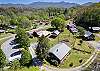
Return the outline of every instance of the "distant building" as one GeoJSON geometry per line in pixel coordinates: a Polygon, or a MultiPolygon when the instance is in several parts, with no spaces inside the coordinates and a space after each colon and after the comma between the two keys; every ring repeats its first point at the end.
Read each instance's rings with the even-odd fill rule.
{"type": "Polygon", "coordinates": [[[61,43],[57,44],[49,50],[47,58],[51,63],[55,64],[57,63],[57,64],[61,63],[67,55],[69,55],[71,48],[64,43],[63,42],[59,42],[61,43]],[[55,62],[56,62],[56,63],[55,63],[55,62]]]}
{"type": "Polygon", "coordinates": [[[95,36],[93,35],[94,34],[89,31],[86,31],[83,38],[85,40],[95,40],[95,36]]]}
{"type": "Polygon", "coordinates": [[[50,35],[50,36],[48,37],[53,38],[57,37],[60,33],[60,31],[56,30],[54,30],[50,35]]]}
{"type": "Polygon", "coordinates": [[[50,35],[51,32],[47,31],[39,31],[35,33],[40,37],[43,35],[46,37],[46,36],[50,35]]]}
{"type": "Polygon", "coordinates": [[[77,33],[78,31],[78,29],[77,29],[75,24],[69,24],[68,23],[67,28],[71,33],[77,33]]]}
{"type": "Polygon", "coordinates": [[[89,27],[89,30],[92,32],[100,32],[100,27],[89,27]]]}
{"type": "Polygon", "coordinates": [[[6,30],[0,29],[0,33],[4,33],[5,31],[6,30]]]}

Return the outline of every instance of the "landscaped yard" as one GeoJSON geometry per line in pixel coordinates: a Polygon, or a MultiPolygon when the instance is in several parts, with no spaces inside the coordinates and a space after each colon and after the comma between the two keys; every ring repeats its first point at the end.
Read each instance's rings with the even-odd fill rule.
{"type": "MultiPolygon", "coordinates": [[[[73,33],[71,33],[66,29],[63,30],[65,31],[60,34],[59,33],[59,37],[58,35],[55,39],[50,39],[49,44],[50,44],[50,48],[52,48],[55,44],[59,43],[59,41],[65,40],[69,40],[71,46],[70,46],[72,49],[70,55],[67,57],[65,59],[63,63],[59,65],[61,68],[67,68],[71,67],[70,65],[72,64],[72,67],[74,67],[78,66],[82,64],[87,61],[87,58],[88,60],[94,50],[93,48],[89,47],[88,43],[86,41],[82,41],[84,42],[80,45],[80,40],[82,39],[76,38],[71,34],[73,33]],[[72,44],[75,44],[73,48],[73,45],[72,44]],[[76,49],[73,49],[74,47],[76,49]],[[77,49],[79,50],[74,50],[77,49]]],[[[37,38],[35,37],[31,38],[30,39],[31,43],[37,42],[37,38]]],[[[47,62],[46,64],[48,64],[47,62]]]]}
{"type": "Polygon", "coordinates": [[[67,57],[65,59],[63,63],[59,65],[61,68],[67,68],[71,67],[72,64],[72,67],[75,67],[80,65],[87,61],[87,58],[88,60],[94,50],[91,46],[90,48],[88,44],[86,41],[82,41],[84,42],[80,45],[80,40],[82,39],[76,38],[66,29],[65,28],[64,32],[62,32],[59,36],[54,39],[53,38],[50,42],[50,46],[52,47],[59,42],[59,41],[68,39],[71,44],[75,44],[73,48],[73,45],[69,46],[72,48],[70,55],[67,57]],[[79,51],[77,50],[72,49],[74,48],[79,49],[79,51]]]}
{"type": "Polygon", "coordinates": [[[89,60],[90,54],[84,53],[74,50],[72,50],[70,55],[65,59],[63,63],[59,65],[61,68],[67,68],[71,67],[76,67],[84,63],[84,61],[85,63],[88,58],[89,60]],[[81,60],[82,60],[82,62],[78,62],[81,60]],[[72,63],[72,66],[71,65],[72,63]]]}

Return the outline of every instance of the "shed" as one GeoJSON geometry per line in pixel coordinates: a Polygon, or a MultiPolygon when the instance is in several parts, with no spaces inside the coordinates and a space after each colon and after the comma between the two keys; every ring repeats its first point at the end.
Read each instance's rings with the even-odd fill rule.
{"type": "Polygon", "coordinates": [[[75,24],[69,24],[68,23],[67,28],[71,33],[77,33],[78,31],[78,29],[77,29],[75,24]]]}
{"type": "Polygon", "coordinates": [[[61,43],[57,44],[49,50],[49,57],[50,61],[58,61],[56,62],[61,63],[64,59],[69,53],[71,49],[71,48],[64,43],[65,42],[59,42],[61,43]]]}
{"type": "Polygon", "coordinates": [[[49,38],[55,38],[61,33],[57,30],[54,30],[50,35],[49,38]]]}
{"type": "Polygon", "coordinates": [[[94,40],[95,38],[95,36],[93,35],[94,34],[89,31],[86,31],[84,35],[84,38],[82,39],[89,40],[94,40]]]}
{"type": "Polygon", "coordinates": [[[38,31],[37,34],[40,38],[42,35],[47,36],[52,32],[46,31],[38,31]]]}

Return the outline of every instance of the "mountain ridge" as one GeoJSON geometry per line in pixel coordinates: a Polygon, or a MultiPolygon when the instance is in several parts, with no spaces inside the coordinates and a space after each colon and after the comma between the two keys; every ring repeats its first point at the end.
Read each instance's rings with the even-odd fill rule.
{"type": "Polygon", "coordinates": [[[0,4],[0,7],[23,7],[30,8],[28,7],[35,8],[44,8],[51,7],[64,8],[69,8],[74,7],[81,6],[85,5],[84,6],[86,5],[87,7],[87,4],[89,5],[89,3],[88,3],[82,5],[76,3],[72,3],[61,1],[63,2],[33,2],[29,4],[15,4],[11,3],[5,4],[0,4]]]}

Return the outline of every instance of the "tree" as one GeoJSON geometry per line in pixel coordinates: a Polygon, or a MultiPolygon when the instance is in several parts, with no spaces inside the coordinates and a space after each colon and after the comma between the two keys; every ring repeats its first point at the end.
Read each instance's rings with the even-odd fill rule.
{"type": "Polygon", "coordinates": [[[29,52],[29,51],[23,49],[21,52],[22,53],[21,57],[20,62],[22,66],[29,66],[32,59],[32,57],[30,53],[29,52]]]}
{"type": "Polygon", "coordinates": [[[64,29],[65,25],[65,21],[63,19],[59,18],[56,18],[51,21],[51,26],[52,26],[57,29],[62,30],[64,29]]]}
{"type": "Polygon", "coordinates": [[[78,26],[78,32],[79,36],[84,36],[85,32],[85,29],[82,27],[78,26]]]}
{"type": "Polygon", "coordinates": [[[21,68],[19,60],[15,60],[9,64],[10,68],[9,67],[8,71],[19,71],[17,70],[21,68]]]}
{"type": "Polygon", "coordinates": [[[11,19],[10,21],[10,25],[18,25],[18,23],[17,19],[11,19]]]}
{"type": "MultiPolygon", "coordinates": [[[[91,27],[95,26],[93,27],[97,26],[95,27],[100,26],[100,6],[95,5],[97,4],[95,4],[87,7],[82,7],[78,10],[76,15],[74,19],[76,24],[77,25],[83,27],[88,30],[90,26],[91,27]]],[[[100,3],[98,3],[99,5],[100,5],[100,3]]]]}
{"type": "Polygon", "coordinates": [[[23,16],[19,16],[17,20],[18,20],[19,23],[18,26],[25,29],[27,28],[31,28],[32,24],[31,22],[27,17],[23,16]]]}
{"type": "Polygon", "coordinates": [[[16,43],[20,44],[18,46],[21,48],[23,48],[27,50],[29,49],[27,48],[31,45],[30,44],[29,38],[24,29],[18,27],[17,29],[16,27],[16,34],[17,34],[15,38],[16,42],[16,43]]]}
{"type": "Polygon", "coordinates": [[[38,40],[38,45],[36,49],[36,53],[38,58],[43,59],[47,58],[46,57],[46,55],[48,51],[49,47],[49,43],[48,39],[44,36],[41,36],[38,40]]]}
{"type": "Polygon", "coordinates": [[[3,68],[6,64],[6,59],[5,55],[0,47],[0,68],[3,68]]]}

